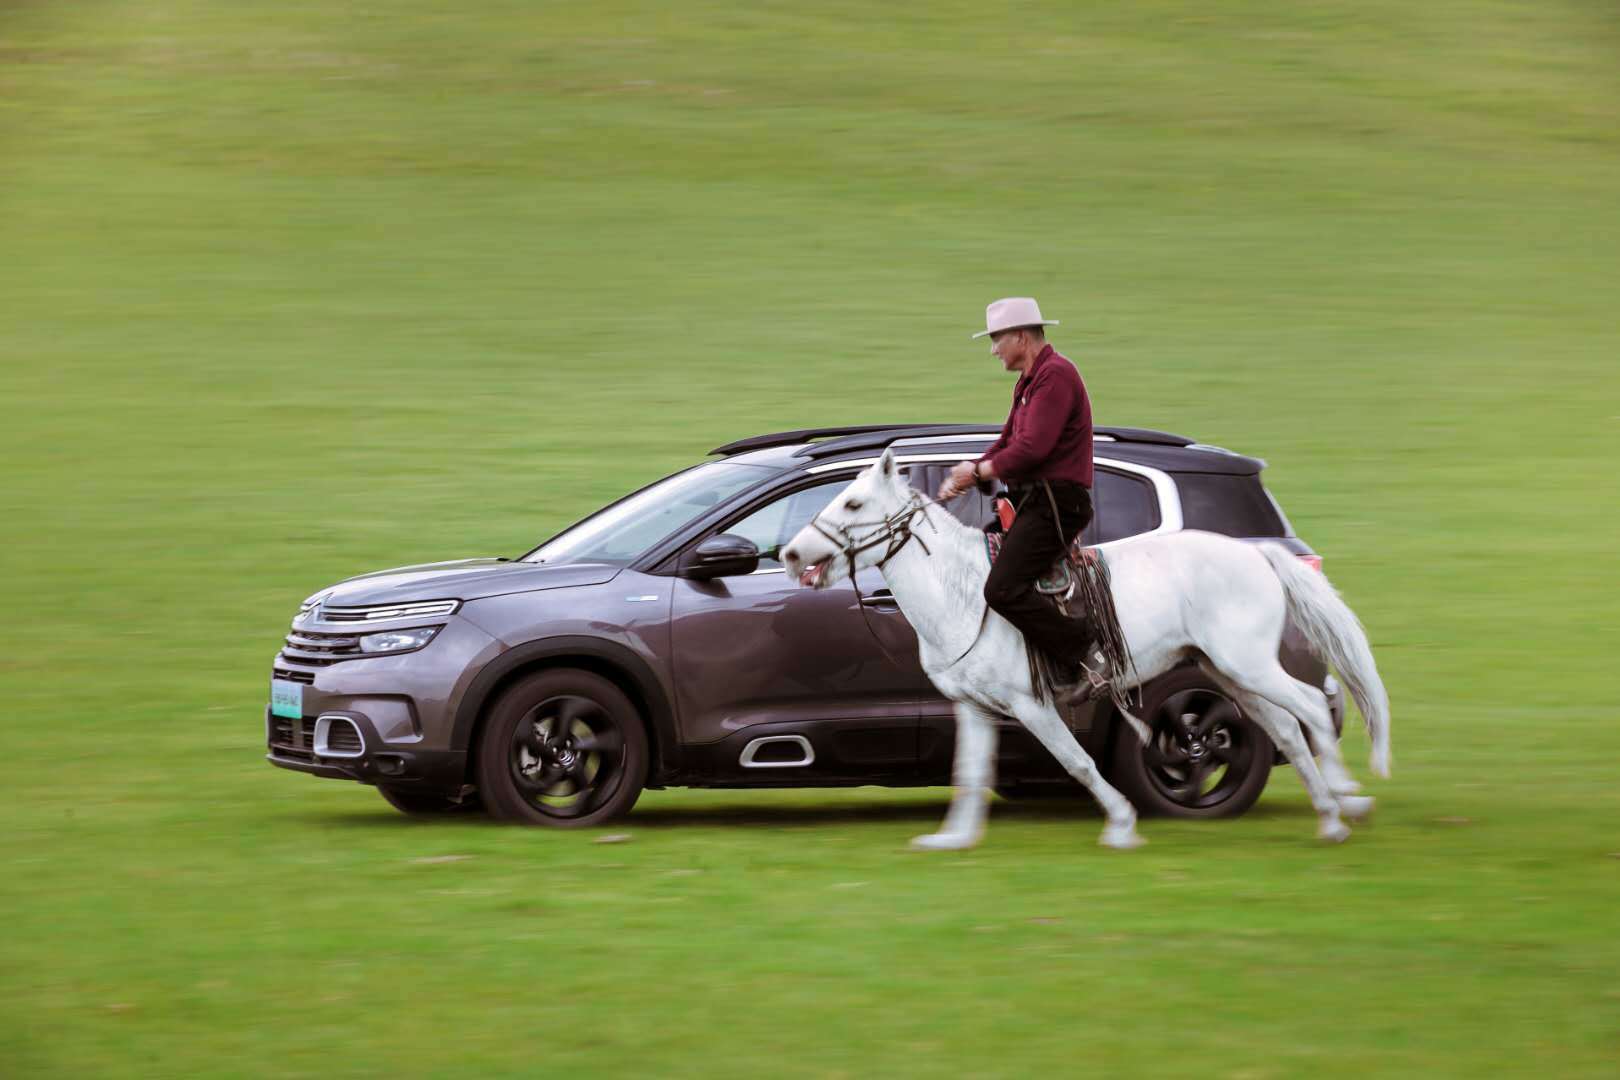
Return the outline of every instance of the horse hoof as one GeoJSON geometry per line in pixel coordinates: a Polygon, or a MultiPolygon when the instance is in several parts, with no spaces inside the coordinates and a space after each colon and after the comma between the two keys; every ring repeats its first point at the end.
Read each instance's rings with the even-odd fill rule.
{"type": "Polygon", "coordinates": [[[1375,801],[1372,797],[1360,796],[1341,796],[1338,800],[1340,812],[1343,817],[1349,820],[1358,822],[1367,820],[1373,812],[1375,801]]]}
{"type": "Polygon", "coordinates": [[[1318,839],[1332,843],[1342,843],[1350,837],[1351,829],[1341,821],[1335,821],[1331,823],[1323,823],[1319,828],[1317,835],[1318,839]]]}
{"type": "Polygon", "coordinates": [[[1100,845],[1118,850],[1131,850],[1143,846],[1147,841],[1136,832],[1134,822],[1119,826],[1108,826],[1103,832],[1099,840],[1100,845]]]}
{"type": "Polygon", "coordinates": [[[965,850],[974,846],[977,841],[974,837],[943,833],[934,833],[915,837],[910,842],[910,848],[915,851],[936,851],[965,850]]]}

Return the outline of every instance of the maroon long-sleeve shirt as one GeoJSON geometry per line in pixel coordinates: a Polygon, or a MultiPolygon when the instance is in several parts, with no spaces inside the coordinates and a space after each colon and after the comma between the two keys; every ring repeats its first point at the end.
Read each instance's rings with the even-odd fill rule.
{"type": "Polygon", "coordinates": [[[1029,483],[1041,480],[1065,480],[1091,487],[1093,480],[1093,428],[1091,408],[1084,382],[1074,364],[1047,344],[1014,386],[1012,407],[1001,435],[980,460],[989,460],[997,477],[1009,483],[1029,483]]]}

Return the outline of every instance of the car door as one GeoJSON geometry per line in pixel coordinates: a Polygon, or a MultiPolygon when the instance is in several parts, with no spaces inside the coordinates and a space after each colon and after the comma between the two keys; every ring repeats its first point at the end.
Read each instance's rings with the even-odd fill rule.
{"type": "Polygon", "coordinates": [[[782,547],[854,477],[843,474],[811,480],[746,510],[707,535],[727,533],[752,539],[762,554],[757,572],[707,581],[674,579],[671,653],[683,739],[690,744],[717,742],[764,723],[823,728],[838,743],[836,759],[848,767],[865,764],[887,770],[910,768],[916,757],[916,726],[921,700],[932,692],[918,660],[915,635],[889,594],[880,573],[869,568],[858,575],[862,601],[848,581],[822,590],[804,589],[788,576],[776,557],[782,547]]]}

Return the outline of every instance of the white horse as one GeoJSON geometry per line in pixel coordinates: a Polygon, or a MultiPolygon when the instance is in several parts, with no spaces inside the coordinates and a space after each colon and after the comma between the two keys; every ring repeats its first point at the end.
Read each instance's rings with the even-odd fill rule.
{"type": "MultiPolygon", "coordinates": [[[[1365,718],[1372,745],[1370,768],[1387,777],[1390,760],[1387,696],[1359,621],[1324,578],[1278,544],[1249,543],[1202,531],[1183,531],[1126,541],[1106,551],[1111,587],[1125,641],[1139,681],[1146,682],[1192,658],[1270,737],[1299,772],[1319,819],[1318,837],[1338,843],[1350,835],[1341,817],[1359,821],[1373,809],[1344,765],[1324,694],[1287,674],[1277,659],[1286,619],[1291,616],[1317,655],[1339,671],[1365,718]],[[1323,760],[1319,771],[1300,727],[1308,729],[1323,760]]],[[[993,611],[984,617],[983,587],[990,569],[982,535],[909,486],[888,449],[782,550],[782,562],[803,585],[824,589],[865,566],[877,565],[917,635],[922,666],[940,692],[955,702],[957,729],[952,802],[939,832],[913,839],[915,849],[961,849],[976,845],[983,833],[996,749],[995,717],[1013,716],[1037,737],[1072,776],[1090,790],[1108,816],[1100,843],[1120,849],[1138,846],[1135,809],[1101,774],[1052,705],[1032,685],[1023,634],[993,611]]],[[[1139,737],[1147,742],[1146,726],[1129,717],[1139,737]]]]}

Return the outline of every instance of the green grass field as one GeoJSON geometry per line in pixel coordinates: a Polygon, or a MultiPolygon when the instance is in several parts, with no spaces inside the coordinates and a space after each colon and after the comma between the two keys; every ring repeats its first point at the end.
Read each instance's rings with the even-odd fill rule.
{"type": "MultiPolygon", "coordinates": [[[[0,437],[5,505],[0,980],[0,1075],[845,1076],[1614,1076],[1620,1056],[1620,693],[1616,688],[1616,464],[1620,459],[1620,20],[1597,3],[847,4],[233,3],[9,4],[0,15],[0,437]],[[408,822],[367,789],[271,770],[260,746],[269,662],[300,598],[349,573],[437,558],[514,553],[603,501],[740,435],[807,424],[1001,417],[1010,383],[970,332],[989,298],[1036,294],[1090,383],[1100,422],[1165,427],[1268,458],[1268,481],[1369,630],[1394,706],[1395,779],[1373,785],[1380,816],[1342,848],[1320,848],[1299,783],[1281,772],[1250,816],[1224,823],[1145,822],[1140,853],[1099,850],[1094,811],[998,803],[985,845],[967,856],[907,856],[904,841],[934,824],[948,792],[649,793],[612,846],[593,835],[408,822]]],[[[1365,738],[1350,731],[1351,764],[1365,776],[1365,738]]]]}

